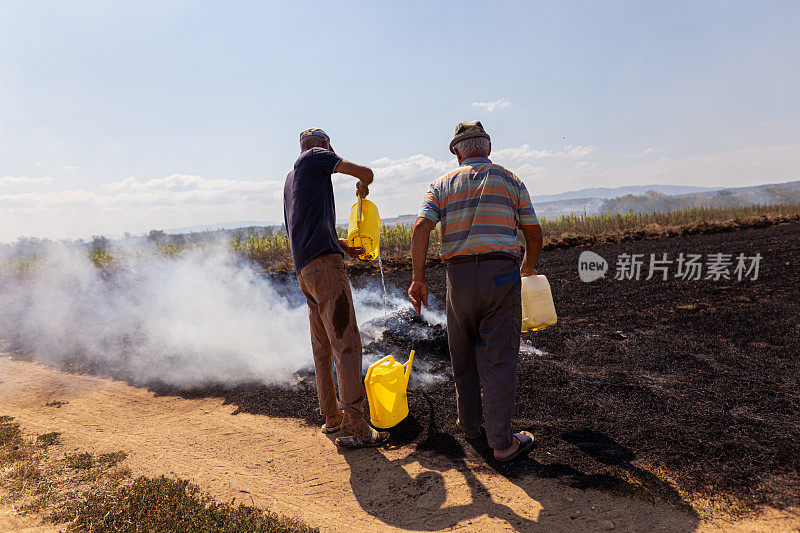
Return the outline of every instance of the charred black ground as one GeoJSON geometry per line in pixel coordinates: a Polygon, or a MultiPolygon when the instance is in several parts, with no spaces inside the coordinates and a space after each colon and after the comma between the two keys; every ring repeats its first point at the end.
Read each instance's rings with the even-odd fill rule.
{"type": "MultiPolygon", "coordinates": [[[[748,505],[770,504],[779,508],[800,505],[800,323],[800,223],[775,226],[545,251],[537,268],[550,279],[560,323],[542,332],[522,336],[545,355],[522,354],[514,426],[534,432],[540,442],[530,458],[509,467],[492,466],[511,479],[527,474],[559,479],[571,485],[636,494],[690,508],[676,487],[690,499],[722,493],[748,505]],[[680,252],[699,254],[727,253],[763,256],[757,281],[613,280],[614,264],[619,253],[645,254],[645,270],[650,255],[668,253],[673,260],[680,252]],[[588,284],[578,280],[578,255],[588,248],[609,260],[611,271],[605,278],[588,284]]],[[[456,439],[454,386],[450,379],[427,388],[410,390],[411,418],[393,431],[394,445],[410,445],[425,453],[458,461],[464,452],[456,439]]],[[[158,393],[188,396],[222,396],[240,412],[304,419],[318,425],[313,376],[305,375],[293,389],[250,385],[233,388],[212,387],[188,392],[152,385],[158,393]]],[[[450,375],[444,328],[431,327],[407,313],[400,313],[380,340],[364,345],[368,352],[397,354],[402,360],[413,346],[434,372],[450,375]],[[416,328],[428,328],[425,339],[414,333],[416,328]]],[[[439,302],[444,302],[445,270],[438,265],[428,270],[429,287],[439,302]]],[[[402,268],[387,273],[387,282],[404,289],[410,281],[410,270],[402,268]]],[[[371,274],[352,277],[356,286],[374,282],[371,274]]],[[[490,452],[484,440],[471,444],[488,459],[490,452]]],[[[75,365],[75,369],[109,372],[75,365]]]]}
{"type": "MultiPolygon", "coordinates": [[[[559,479],[571,485],[642,495],[689,508],[675,486],[690,498],[724,494],[748,505],[768,504],[781,508],[800,504],[800,363],[798,357],[800,342],[800,223],[714,234],[696,235],[548,251],[540,258],[539,271],[550,278],[560,322],[545,331],[522,336],[546,355],[521,355],[515,427],[534,431],[540,443],[529,459],[510,467],[492,466],[510,478],[528,474],[559,479]],[[699,254],[728,253],[762,254],[760,277],[754,281],[613,280],[614,261],[620,253],[667,254],[674,259],[680,252],[699,254]],[[589,248],[611,262],[609,275],[592,283],[580,282],[577,272],[578,255],[589,248]]],[[[464,453],[455,439],[455,400],[452,379],[438,385],[410,391],[411,419],[393,432],[396,446],[406,444],[456,460],[464,453]]],[[[234,390],[200,391],[196,394],[222,394],[241,411],[274,416],[297,417],[319,424],[312,379],[305,379],[294,389],[244,387],[234,390]]],[[[379,346],[383,353],[406,353],[413,342],[422,357],[447,374],[446,330],[434,328],[425,343],[403,334],[405,327],[396,327],[386,333],[379,346]]],[[[429,286],[440,303],[444,301],[445,271],[439,267],[428,270],[429,286]]],[[[410,282],[410,271],[400,268],[388,273],[388,281],[401,288],[410,282]]],[[[490,453],[484,441],[472,444],[488,458],[490,453]]],[[[353,279],[356,286],[370,282],[369,275],[353,279]]],[[[412,323],[416,319],[404,314],[397,320],[412,323]]]]}
{"type": "MultiPolygon", "coordinates": [[[[800,224],[726,233],[662,239],[590,248],[610,261],[612,272],[598,282],[582,283],[577,274],[578,255],[587,248],[548,251],[542,257],[538,271],[549,276],[560,318],[558,325],[539,333],[523,335],[547,355],[522,357],[519,369],[519,387],[515,423],[518,428],[532,430],[541,440],[531,461],[521,463],[509,474],[548,473],[537,461],[557,466],[556,471],[574,470],[583,475],[609,475],[617,479],[631,479],[631,462],[664,472],[681,490],[703,494],[722,492],[752,504],[769,504],[781,507],[800,504],[800,400],[798,348],[800,344],[800,224]],[[757,281],[678,281],[613,281],[614,260],[620,253],[669,254],[673,259],[680,253],[762,253],[761,271],[757,281]]],[[[447,382],[428,391],[444,431],[455,431],[453,384],[447,382]]],[[[429,272],[429,283],[435,295],[443,298],[445,273],[442,268],[429,272]]],[[[389,278],[398,285],[410,282],[408,272],[394,272],[389,278]]]]}

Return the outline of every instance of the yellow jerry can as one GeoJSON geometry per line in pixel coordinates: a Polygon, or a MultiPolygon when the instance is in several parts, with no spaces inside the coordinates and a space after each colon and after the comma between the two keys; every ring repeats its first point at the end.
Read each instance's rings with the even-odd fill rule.
{"type": "Polygon", "coordinates": [[[542,330],[556,323],[557,319],[550,284],[544,275],[522,277],[521,289],[522,311],[522,332],[542,330]]]}
{"type": "Polygon", "coordinates": [[[409,412],[407,397],[407,388],[411,367],[415,352],[412,349],[408,361],[404,364],[397,363],[391,355],[385,357],[369,366],[364,382],[369,403],[370,421],[375,428],[386,429],[394,427],[406,418],[409,412]]]}
{"type": "Polygon", "coordinates": [[[371,261],[378,257],[380,244],[381,220],[377,207],[374,203],[359,196],[357,202],[352,206],[351,211],[347,240],[350,247],[360,247],[365,250],[363,254],[359,256],[359,259],[371,261]]]}

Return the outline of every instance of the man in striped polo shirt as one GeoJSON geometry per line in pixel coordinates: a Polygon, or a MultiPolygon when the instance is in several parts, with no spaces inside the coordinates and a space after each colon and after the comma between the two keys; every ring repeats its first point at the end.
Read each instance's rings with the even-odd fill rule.
{"type": "Polygon", "coordinates": [[[533,435],[525,431],[514,433],[511,424],[517,385],[517,369],[521,331],[521,276],[536,274],[534,267],[542,248],[542,233],[525,185],[514,173],[488,160],[491,149],[490,139],[479,121],[459,123],[449,149],[457,156],[460,167],[436,180],[426,195],[414,228],[412,239],[413,280],[407,293],[417,312],[427,305],[428,289],[425,280],[425,263],[431,230],[441,221],[442,242],[440,254],[447,267],[447,295],[446,299],[448,340],[456,388],[458,424],[469,439],[480,439],[482,424],[496,460],[505,462],[528,454],[533,446],[533,435]],[[517,227],[522,229],[525,240],[525,252],[520,265],[520,248],[517,236],[517,227]]]}

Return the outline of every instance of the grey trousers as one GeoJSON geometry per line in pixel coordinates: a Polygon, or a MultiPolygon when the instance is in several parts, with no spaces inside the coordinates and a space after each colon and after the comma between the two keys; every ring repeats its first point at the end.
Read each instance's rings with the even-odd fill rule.
{"type": "Polygon", "coordinates": [[[479,435],[482,415],[490,447],[494,449],[505,449],[512,445],[512,429],[511,422],[517,387],[517,369],[521,332],[521,282],[518,274],[519,264],[512,260],[499,260],[474,261],[447,265],[447,294],[446,303],[448,340],[456,388],[458,425],[468,435],[479,435]]]}

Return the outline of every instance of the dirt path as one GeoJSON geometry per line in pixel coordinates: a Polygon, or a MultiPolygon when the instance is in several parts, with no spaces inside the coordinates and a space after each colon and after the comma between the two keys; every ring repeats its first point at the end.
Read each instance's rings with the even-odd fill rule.
{"type": "MultiPolygon", "coordinates": [[[[235,408],[213,398],[193,400],[155,395],[149,391],[112,380],[68,374],[40,365],[0,357],[0,413],[18,418],[23,428],[32,433],[59,431],[67,449],[100,452],[123,450],[129,453],[126,463],[135,474],[154,475],[169,473],[192,480],[217,499],[251,502],[331,531],[451,530],[455,531],[502,530],[536,531],[601,530],[636,530],[691,531],[697,529],[717,529],[717,525],[699,524],[695,518],[674,509],[598,492],[573,489],[555,481],[527,477],[509,480],[492,472],[468,446],[467,458],[451,459],[433,453],[405,448],[385,450],[365,450],[340,454],[326,436],[300,421],[243,414],[231,416],[235,408]],[[69,402],[60,408],[44,407],[50,399],[69,402]]],[[[800,519],[774,515],[767,519],[736,523],[736,530],[793,530],[800,525],[800,519]]]]}

